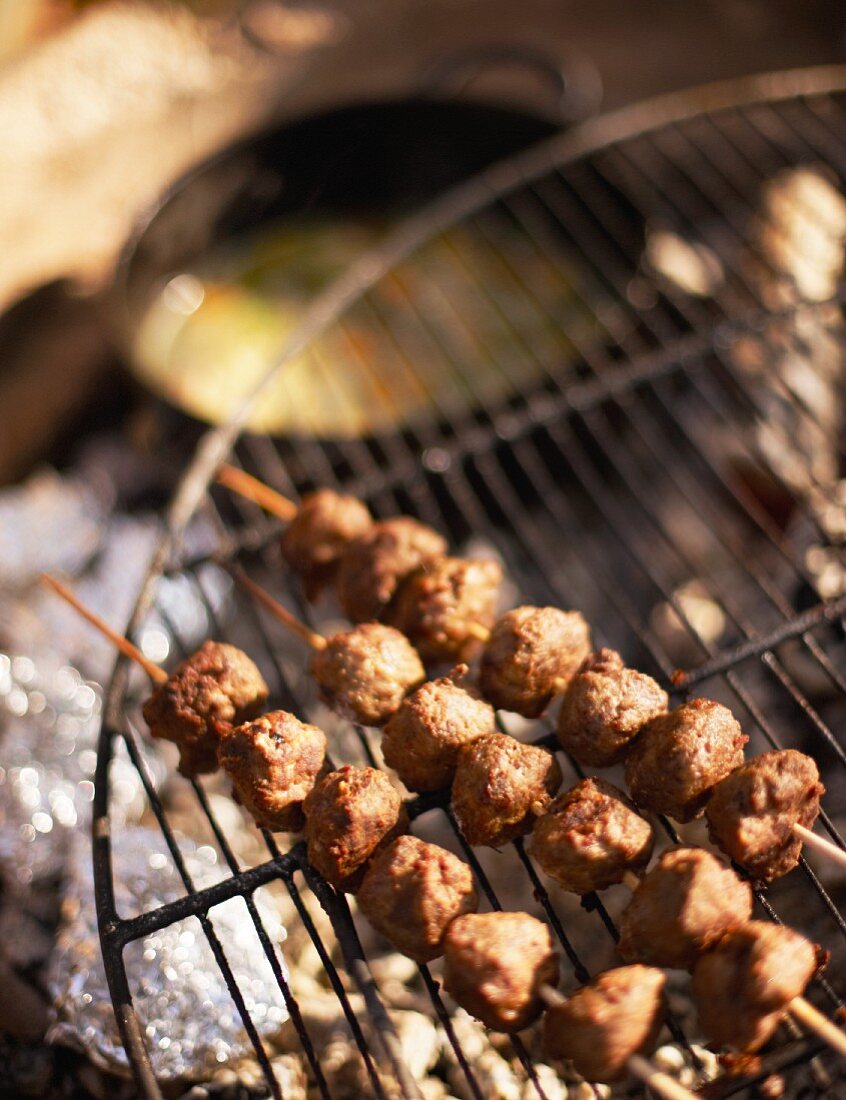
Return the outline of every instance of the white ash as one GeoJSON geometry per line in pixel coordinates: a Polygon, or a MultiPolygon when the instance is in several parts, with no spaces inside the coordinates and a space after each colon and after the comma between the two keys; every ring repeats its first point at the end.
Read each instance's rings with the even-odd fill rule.
{"type": "Polygon", "coordinates": [[[64,478],[49,469],[33,475],[21,485],[4,490],[0,496],[0,557],[3,589],[19,588],[32,582],[40,571],[77,572],[93,555],[101,541],[101,525],[105,515],[102,501],[87,483],[71,477],[64,478]]]}
{"type": "MultiPolygon", "coordinates": [[[[56,877],[63,869],[70,839],[79,832],[87,836],[90,826],[102,695],[97,684],[86,681],[77,670],[54,661],[0,653],[0,742],[3,751],[0,772],[0,871],[15,890],[24,891],[40,880],[56,877]]],[[[119,744],[111,772],[111,815],[116,827],[139,821],[147,805],[140,777],[119,744]]],[[[150,763],[153,775],[160,779],[163,770],[152,753],[150,763]]]]}
{"type": "MultiPolygon", "coordinates": [[[[235,1065],[252,1049],[198,920],[191,917],[130,943],[123,954],[134,1002],[146,1036],[153,1069],[162,1080],[209,1077],[224,1064],[235,1065]]],[[[55,1008],[55,1021],[47,1038],[84,1050],[94,1063],[112,1072],[126,1071],[128,1063],[116,1025],[101,956],[94,903],[90,848],[84,840],[76,837],[69,862],[62,923],[49,970],[49,985],[55,1008]]],[[[234,898],[212,909],[210,917],[259,1034],[266,1039],[276,1036],[287,1017],[283,999],[242,898],[234,898]]],[[[118,834],[116,900],[120,913],[148,911],[184,895],[185,890],[159,831],[132,827],[118,834]]],[[[187,868],[197,888],[207,887],[224,877],[211,849],[183,840],[180,845],[187,868]]],[[[277,946],[286,935],[277,915],[258,890],[254,899],[271,942],[277,946]]]]}

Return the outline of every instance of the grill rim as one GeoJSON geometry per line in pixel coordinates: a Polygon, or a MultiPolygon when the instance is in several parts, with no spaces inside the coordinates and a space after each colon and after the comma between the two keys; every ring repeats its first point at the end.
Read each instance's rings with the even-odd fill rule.
{"type": "MultiPolygon", "coordinates": [[[[185,530],[202,505],[218,465],[229,456],[261,391],[284,365],[304,350],[369,289],[434,235],[553,169],[564,167],[607,148],[668,126],[727,111],[846,92],[846,64],[765,73],[712,83],[655,97],[590,119],[498,163],[452,189],[418,212],[406,218],[382,245],[363,256],[314,298],[305,318],[283,346],[266,375],[228,423],[208,430],[203,436],[162,519],[162,528],[125,632],[130,637],[153,606],[157,581],[169,568],[185,530]]],[[[153,1072],[139,1019],[133,1004],[122,952],[127,943],[144,933],[143,918],[120,918],[115,905],[109,814],[109,769],[116,739],[123,738],[132,753],[132,736],[127,737],[122,711],[128,684],[128,659],[118,654],[108,683],[98,741],[92,823],[95,901],[104,965],[119,1030],[139,1092],[150,1100],[163,1097],[153,1072]]],[[[231,896],[252,896],[252,889],[275,879],[288,879],[305,865],[296,849],[247,870],[220,885],[255,875],[255,886],[233,890],[231,896]]],[[[776,1053],[784,1066],[808,1059],[821,1048],[813,1039],[789,1044],[776,1053]]],[[[685,687],[723,669],[727,657],[721,651],[713,669],[709,660],[690,671],[685,687]]],[[[214,887],[192,896],[217,899],[188,912],[203,920],[210,906],[220,900],[214,887]]],[[[827,619],[846,597],[821,603],[814,611],[827,619]]],[[[803,616],[793,616],[781,629],[791,631],[803,616]]],[[[753,657],[760,647],[756,646],[734,659],[753,657]]]]}

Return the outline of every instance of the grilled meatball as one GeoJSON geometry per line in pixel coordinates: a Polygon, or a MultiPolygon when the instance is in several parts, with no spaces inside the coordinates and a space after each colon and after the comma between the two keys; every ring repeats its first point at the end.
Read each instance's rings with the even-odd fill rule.
{"type": "Polygon", "coordinates": [[[452,790],[452,807],[462,833],[469,844],[498,847],[519,836],[531,831],[536,817],[544,813],[560,785],[562,774],[555,757],[544,749],[522,743],[504,734],[492,733],[478,738],[460,748],[452,790]]]}
{"type": "Polygon", "coordinates": [[[549,1056],[555,1059],[570,1059],[576,1071],[588,1081],[611,1083],[627,1076],[627,1063],[633,1055],[648,1055],[654,1050],[664,1017],[663,993],[666,977],[659,969],[633,964],[604,972],[561,1004],[550,1008],[544,1018],[544,1045],[549,1056]]]}
{"type": "Polygon", "coordinates": [[[624,960],[671,968],[690,969],[700,955],[727,932],[741,925],[751,917],[753,899],[751,888],[723,861],[701,849],[675,848],[664,852],[636,889],[620,920],[620,938],[618,949],[624,960]]]}
{"type": "Polygon", "coordinates": [[[218,739],[223,732],[259,714],[268,696],[268,688],[255,664],[239,649],[229,644],[207,641],[198,651],[179,665],[166,682],[155,688],[142,710],[153,737],[175,742],[180,752],[179,770],[184,776],[192,777],[216,770],[218,739]]]}
{"type": "Polygon", "coordinates": [[[410,517],[403,516],[374,523],[369,530],[350,543],[340,560],[337,575],[337,593],[344,612],[356,623],[380,619],[402,580],[422,564],[439,558],[447,552],[447,542],[438,532],[410,517]]]}
{"type": "Polygon", "coordinates": [[[543,713],[554,696],[561,693],[591,649],[590,627],[580,613],[551,607],[522,606],[509,611],[497,621],[483,652],[479,680],[482,693],[498,708],[515,712],[527,718],[535,718],[543,713]]]}
{"type": "Polygon", "coordinates": [[[642,870],[649,861],[654,842],[654,833],[651,825],[637,813],[634,806],[622,791],[603,779],[587,778],[553,800],[543,816],[536,821],[529,850],[545,872],[566,890],[582,895],[621,882],[626,872],[642,870]]]}
{"type": "Polygon", "coordinates": [[[648,675],[626,667],[618,653],[610,649],[601,649],[586,660],[571,681],[564,697],[557,721],[557,735],[562,748],[582,764],[598,767],[610,766],[620,761],[628,750],[630,743],[650,720],[666,712],[668,704],[668,694],[648,675]]]}
{"type": "Polygon", "coordinates": [[[489,1028],[497,1031],[516,1032],[526,1027],[539,1016],[544,1006],[539,991],[541,986],[557,984],[558,978],[558,959],[548,925],[525,913],[489,912],[458,917],[448,928],[444,941],[444,987],[459,1005],[489,1028]]]}
{"type": "Polygon", "coordinates": [[[309,862],[337,889],[355,894],[364,876],[367,863],[374,854],[396,837],[407,831],[408,817],[400,796],[384,773],[372,768],[346,765],[327,775],[315,785],[304,801],[303,808],[306,819],[305,835],[309,862]]]}
{"type": "Polygon", "coordinates": [[[218,762],[231,779],[236,798],[252,813],[258,825],[273,831],[300,831],[306,823],[302,811],[302,803],[325,768],[326,736],[318,727],[303,723],[291,713],[280,710],[268,713],[252,721],[222,732],[218,743],[218,762]]]}
{"type": "Polygon", "coordinates": [[[455,855],[442,848],[409,835],[397,837],[371,860],[357,895],[358,906],[373,927],[389,940],[396,949],[420,963],[425,963],[443,954],[444,936],[450,923],[461,915],[475,912],[478,900],[470,868],[455,855]]]}
{"type": "Polygon", "coordinates": [[[709,834],[712,842],[757,879],[769,882],[787,873],[797,864],[803,842],[792,831],[796,823],[810,829],[818,816],[820,799],[825,792],[815,762],[809,757],[792,749],[765,753],[742,765],[716,786],[706,807],[709,834]]]}
{"type": "Polygon", "coordinates": [[[714,1046],[725,1046],[741,1052],[753,1052],[761,1047],[772,1034],[793,999],[801,995],[820,964],[820,955],[816,946],[796,932],[786,927],[760,921],[751,921],[725,935],[713,950],[702,956],[693,971],[692,994],[703,1030],[714,1046]]]}
{"type": "Polygon", "coordinates": [[[415,649],[401,633],[391,627],[377,623],[367,623],[330,637],[325,648],[316,652],[312,658],[311,670],[319,686],[321,698],[339,714],[366,725],[381,725],[397,710],[407,692],[425,681],[425,670],[415,649]]]}
{"type": "Polygon", "coordinates": [[[701,815],[713,787],[743,762],[743,747],[748,739],[742,732],[738,722],[727,708],[712,700],[698,698],[681,705],[671,712],[653,719],[645,726],[626,759],[625,774],[631,795],[638,805],[653,812],[667,814],[683,824],[701,815]]]}
{"type": "Polygon", "coordinates": [[[474,631],[488,629],[493,625],[502,577],[502,567],[495,560],[443,557],[418,568],[401,583],[390,615],[390,621],[414,642],[424,661],[431,663],[466,659],[481,643],[474,631]]]}
{"type": "Polygon", "coordinates": [[[356,497],[326,489],[320,489],[304,497],[294,518],[283,533],[281,547],[283,558],[303,578],[309,598],[315,596],[334,574],[341,556],[352,542],[366,533],[374,523],[367,506],[356,497]]]}
{"type": "Polygon", "coordinates": [[[446,677],[425,683],[405,699],[384,728],[382,746],[385,762],[395,770],[406,787],[414,791],[434,791],[450,785],[453,777],[459,749],[464,744],[495,730],[495,715],[493,710],[465,680],[469,670],[467,665],[459,665],[446,677]]]}

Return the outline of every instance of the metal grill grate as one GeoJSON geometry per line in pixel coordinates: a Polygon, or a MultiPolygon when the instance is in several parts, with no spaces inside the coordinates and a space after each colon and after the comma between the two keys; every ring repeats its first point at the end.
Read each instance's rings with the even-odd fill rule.
{"type": "MultiPolygon", "coordinates": [[[[836,733],[846,714],[843,621],[846,597],[830,578],[843,499],[841,415],[846,338],[840,282],[829,300],[810,300],[759,244],[764,188],[781,173],[801,165],[824,166],[843,194],[846,182],[846,69],[773,78],[666,100],[585,125],[468,185],[404,228],[385,249],[317,303],[300,340],[332,403],[364,390],[395,425],[366,439],[284,441],[242,435],[234,454],[244,468],[293,497],[322,484],[361,494],[377,516],[409,512],[445,532],[457,547],[480,537],[499,551],[522,600],[583,609],[600,644],[609,644],[683,696],[694,689],[731,705],[751,737],[749,755],[774,746],[803,748],[817,758],[830,789],[821,824],[842,848],[835,820],[842,815],[846,751],[836,733]],[[687,293],[644,262],[645,230],[668,232],[707,247],[724,274],[707,296],[687,293]],[[795,380],[819,375],[819,361],[837,363],[823,404],[795,380]],[[346,375],[334,372],[323,343],[308,343],[323,330],[345,351],[346,375]],[[773,465],[773,445],[761,425],[775,425],[787,464],[773,465]],[[821,454],[835,473],[826,479],[814,466],[821,454]]],[[[192,914],[199,917],[275,1096],[269,1061],[208,917],[209,910],[228,897],[244,895],[322,1096],[330,1095],[313,1045],[251,898],[256,887],[279,879],[309,931],[359,1047],[375,1095],[419,1096],[346,904],[307,867],[301,843],[284,852],[271,834],[264,834],[265,860],[240,865],[200,783],[191,784],[229,877],[205,890],[194,889],[149,771],[121,663],[110,692],[97,775],[95,861],[103,951],[120,1024],[141,1086],[157,1096],[121,957],[126,943],[192,914]],[[106,775],[115,736],[124,737],[185,885],[186,897],[155,911],[121,920],[113,906],[106,775]],[[323,943],[302,896],[306,887],[330,916],[337,944],[323,943]],[[357,1020],[347,992],[350,981],[363,997],[369,1021],[357,1020]]],[[[276,522],[222,491],[205,492],[207,475],[230,441],[226,432],[211,435],[171,513],[169,529],[134,621],[137,630],[153,604],[162,567],[183,575],[205,602],[211,636],[241,644],[260,664],[272,688],[271,704],[314,715],[314,694],[296,647],[233,592],[225,614],[217,616],[206,591],[213,556],[171,561],[172,537],[197,508],[220,532],[215,553],[230,556],[306,618],[314,617],[280,567],[276,522]]],[[[617,938],[611,903],[593,896],[580,908],[548,893],[519,841],[493,860],[466,847],[443,800],[426,796],[409,803],[416,828],[438,818],[472,866],[488,904],[497,908],[501,865],[546,915],[578,982],[593,974],[601,950],[583,951],[590,928],[609,945],[617,938]]],[[[828,890],[805,860],[788,878],[757,898],[765,913],[809,932],[840,960],[846,946],[843,883],[828,890]]],[[[721,1095],[739,1094],[776,1069],[789,1066],[811,1095],[834,1095],[836,1068],[817,1060],[818,1043],[795,1032],[721,1095]]],[[[474,1098],[485,1095],[456,1036],[433,974],[424,966],[420,975],[474,1098]]],[[[379,764],[378,737],[360,729],[341,743],[363,760],[379,764]]],[[[842,1005],[836,964],[810,995],[831,1012],[842,1005]]],[[[515,1037],[513,1051],[539,1098],[545,1095],[528,1051],[515,1037]]],[[[555,747],[548,728],[538,724],[524,735],[555,747]]],[[[565,784],[582,775],[574,762],[564,760],[565,784]]]]}

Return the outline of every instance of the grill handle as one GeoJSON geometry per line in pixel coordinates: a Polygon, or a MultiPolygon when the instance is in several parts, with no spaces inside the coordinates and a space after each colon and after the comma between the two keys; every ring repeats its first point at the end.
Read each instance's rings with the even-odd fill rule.
{"type": "MultiPolygon", "coordinates": [[[[444,55],[423,71],[419,86],[420,95],[435,98],[457,97],[464,93],[473,82],[483,75],[525,70],[540,77],[546,89],[549,105],[544,111],[557,122],[567,124],[579,121],[596,113],[601,103],[603,91],[601,77],[593,62],[584,55],[556,57],[539,47],[516,43],[473,45],[444,55]]],[[[533,101],[532,106],[537,109],[538,103],[533,101]]]]}

